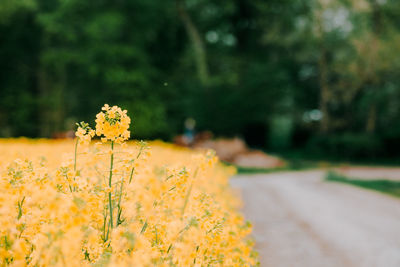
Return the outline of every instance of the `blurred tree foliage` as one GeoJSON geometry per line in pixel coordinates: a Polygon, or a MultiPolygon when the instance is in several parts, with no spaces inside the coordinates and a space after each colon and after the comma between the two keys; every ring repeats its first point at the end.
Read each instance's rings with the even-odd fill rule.
{"type": "Polygon", "coordinates": [[[366,146],[373,140],[373,154],[392,154],[393,144],[400,144],[400,99],[400,6],[397,0],[237,0],[227,1],[205,0],[116,0],[83,1],[75,0],[2,0],[0,6],[0,136],[36,136],[51,137],[54,133],[71,129],[74,121],[89,120],[104,103],[116,104],[128,109],[133,119],[133,136],[137,138],[161,138],[168,139],[181,132],[184,119],[190,117],[196,118],[198,130],[211,130],[218,136],[241,135],[252,141],[264,137],[265,143],[259,142],[254,145],[278,148],[302,146],[320,147],[339,146],[345,148],[357,139],[357,146],[363,147],[360,140],[365,140],[366,146]],[[285,139],[279,137],[279,125],[285,125],[285,139]]]}

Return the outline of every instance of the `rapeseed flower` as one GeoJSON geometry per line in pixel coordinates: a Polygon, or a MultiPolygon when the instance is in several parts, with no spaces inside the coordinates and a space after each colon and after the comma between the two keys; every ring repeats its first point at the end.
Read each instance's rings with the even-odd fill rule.
{"type": "MultiPolygon", "coordinates": [[[[253,266],[257,264],[257,257],[253,250],[254,245],[248,238],[252,228],[237,211],[240,202],[229,187],[229,177],[235,173],[234,168],[223,166],[212,151],[193,151],[161,142],[126,142],[126,146],[116,146],[111,149],[107,146],[91,146],[90,141],[93,135],[88,126],[81,123],[76,134],[79,140],[86,145],[87,153],[71,153],[61,154],[72,150],[73,142],[68,140],[58,141],[44,140],[36,141],[24,139],[12,140],[0,140],[0,255],[0,266],[238,266],[253,266]]],[[[125,142],[129,138],[128,130],[130,121],[125,112],[118,108],[105,105],[96,120],[96,132],[108,142],[115,143],[125,142]]]]}
{"type": "Polygon", "coordinates": [[[131,121],[127,115],[127,111],[120,108],[116,106],[110,107],[107,103],[102,107],[102,111],[96,115],[96,134],[101,137],[102,142],[112,141],[116,143],[122,143],[130,137],[130,133],[129,128],[131,121]]]}
{"type": "Polygon", "coordinates": [[[76,133],[75,131],[75,134],[78,138],[80,143],[85,144],[89,144],[91,140],[95,135],[95,131],[94,130],[90,128],[89,124],[84,122],[82,122],[76,125],[78,126],[76,133]]]}

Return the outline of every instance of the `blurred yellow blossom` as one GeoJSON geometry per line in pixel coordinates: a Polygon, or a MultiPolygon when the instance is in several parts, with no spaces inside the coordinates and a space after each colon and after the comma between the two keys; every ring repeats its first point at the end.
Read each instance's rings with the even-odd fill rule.
{"type": "Polygon", "coordinates": [[[75,131],[75,135],[79,138],[79,141],[83,144],[89,144],[91,140],[95,135],[95,131],[94,130],[90,128],[89,124],[85,123],[86,122],[82,122],[76,125],[78,126],[76,133],[75,131]]]}
{"type": "MultiPolygon", "coordinates": [[[[64,153],[71,150],[73,143],[68,140],[63,141],[16,139],[0,139],[0,266],[204,266],[257,266],[257,257],[253,249],[254,244],[248,238],[252,228],[237,211],[240,202],[230,189],[228,181],[236,169],[222,165],[212,151],[194,151],[157,141],[149,143],[132,141],[123,146],[116,146],[110,155],[110,148],[102,146],[88,146],[88,152],[80,155],[76,167],[76,153],[64,153]],[[115,222],[111,228],[110,215],[115,222]],[[114,160],[110,167],[110,157],[114,160]]],[[[96,132],[108,141],[119,143],[125,141],[129,135],[129,117],[119,108],[105,105],[97,117],[96,132]]],[[[77,137],[86,143],[94,135],[82,123],[77,131],[77,137]]]]}

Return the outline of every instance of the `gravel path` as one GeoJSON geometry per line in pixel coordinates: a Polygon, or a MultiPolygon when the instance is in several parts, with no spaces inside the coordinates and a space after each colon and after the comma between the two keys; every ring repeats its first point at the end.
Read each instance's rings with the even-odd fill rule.
{"type": "Polygon", "coordinates": [[[321,171],[302,171],[255,175],[238,176],[230,180],[232,186],[240,190],[244,204],[244,214],[254,225],[253,235],[256,241],[256,248],[260,254],[261,266],[284,267],[328,267],[332,266],[345,267],[400,267],[400,200],[386,195],[348,185],[322,181],[325,173],[321,171]]]}

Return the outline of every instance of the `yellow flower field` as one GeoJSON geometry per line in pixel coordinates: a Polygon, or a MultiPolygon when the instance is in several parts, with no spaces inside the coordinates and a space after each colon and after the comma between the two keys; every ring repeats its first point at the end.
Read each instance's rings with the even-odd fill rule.
{"type": "Polygon", "coordinates": [[[236,171],[219,163],[213,152],[193,151],[157,141],[147,144],[143,142],[126,142],[130,134],[128,130],[130,121],[126,111],[106,105],[97,116],[95,131],[85,123],[79,124],[76,140],[47,140],[5,139],[0,141],[0,266],[13,266],[252,266],[257,264],[256,255],[253,251],[253,243],[247,238],[252,228],[237,211],[240,201],[229,188],[228,179],[236,171]],[[101,138],[92,141],[96,133],[101,138]]]}

